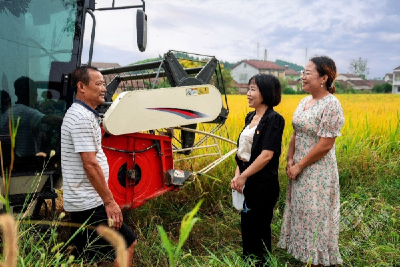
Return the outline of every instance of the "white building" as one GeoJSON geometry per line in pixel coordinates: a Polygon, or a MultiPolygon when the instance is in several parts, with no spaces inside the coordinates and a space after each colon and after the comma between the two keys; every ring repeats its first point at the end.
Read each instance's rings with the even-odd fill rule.
{"type": "Polygon", "coordinates": [[[235,82],[241,84],[248,83],[249,79],[255,75],[261,73],[271,74],[277,77],[281,78],[285,78],[285,69],[272,62],[268,61],[254,60],[244,60],[234,66],[231,70],[231,75],[235,82]]]}
{"type": "Polygon", "coordinates": [[[393,83],[393,73],[387,73],[386,75],[385,73],[384,81],[387,83],[393,83]]]}
{"type": "Polygon", "coordinates": [[[392,93],[395,94],[400,94],[400,66],[393,70],[393,82],[392,93]]]}
{"type": "Polygon", "coordinates": [[[289,70],[288,65],[285,65],[285,79],[289,79],[290,78],[294,80],[296,80],[300,78],[300,72],[294,71],[296,70],[290,69],[289,70]]]}
{"type": "Polygon", "coordinates": [[[352,74],[339,74],[336,79],[338,81],[342,81],[357,80],[361,80],[363,79],[359,76],[352,74]]]}

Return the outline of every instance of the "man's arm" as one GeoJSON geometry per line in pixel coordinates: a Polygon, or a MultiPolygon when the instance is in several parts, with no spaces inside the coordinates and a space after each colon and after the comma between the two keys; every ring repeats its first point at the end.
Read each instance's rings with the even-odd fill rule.
{"type": "Polygon", "coordinates": [[[102,199],[104,203],[107,214],[108,219],[113,219],[113,226],[116,230],[122,226],[123,218],[121,210],[118,205],[113,198],[113,196],[107,185],[102,169],[98,162],[96,158],[96,152],[79,152],[83,163],[83,167],[87,176],[93,187],[102,199]]]}

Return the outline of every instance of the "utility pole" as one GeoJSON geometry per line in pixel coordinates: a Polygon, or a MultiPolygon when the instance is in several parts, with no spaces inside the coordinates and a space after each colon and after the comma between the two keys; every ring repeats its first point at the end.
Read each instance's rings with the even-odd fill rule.
{"type": "Polygon", "coordinates": [[[305,62],[304,69],[307,63],[307,47],[305,50],[305,62]]]}

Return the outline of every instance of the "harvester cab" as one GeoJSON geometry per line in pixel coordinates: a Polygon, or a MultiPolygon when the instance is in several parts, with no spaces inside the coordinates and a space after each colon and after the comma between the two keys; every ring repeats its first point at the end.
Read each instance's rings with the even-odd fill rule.
{"type": "MultiPolygon", "coordinates": [[[[137,8],[136,19],[138,50],[144,52],[147,44],[147,18],[144,0],[138,5],[117,7],[114,0],[111,7],[96,9],[94,0],[61,0],[49,1],[40,0],[36,1],[1,1],[0,6],[0,53],[1,57],[0,76],[1,80],[0,133],[3,184],[0,188],[2,195],[7,197],[14,210],[37,199],[36,213],[45,199],[52,199],[54,208],[54,201],[57,196],[54,187],[61,179],[60,127],[63,116],[73,101],[73,90],[71,86],[70,73],[81,64],[84,31],[86,18],[93,19],[88,64],[92,64],[96,24],[95,13],[109,10],[137,8]]],[[[103,148],[107,156],[110,167],[109,186],[118,204],[128,208],[138,207],[148,200],[171,190],[177,190],[190,175],[188,171],[174,169],[174,162],[210,155],[219,158],[200,171],[205,173],[233,153],[234,149],[223,155],[218,146],[206,144],[209,138],[234,143],[215,134],[224,124],[228,114],[227,100],[222,98],[225,92],[221,68],[216,58],[207,56],[208,60],[200,63],[198,67],[184,69],[175,55],[180,55],[169,50],[160,61],[101,70],[107,84],[106,103],[97,109],[103,116],[103,148]],[[213,147],[218,152],[189,156],[194,150],[199,151],[213,147]],[[208,131],[199,131],[196,126],[205,123],[212,125],[208,131]],[[196,138],[197,134],[202,134],[203,138],[196,138]]]]}

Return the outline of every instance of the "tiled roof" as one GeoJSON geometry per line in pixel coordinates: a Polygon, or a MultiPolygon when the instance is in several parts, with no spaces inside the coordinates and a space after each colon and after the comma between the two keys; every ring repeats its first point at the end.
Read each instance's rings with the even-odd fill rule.
{"type": "MultiPolygon", "coordinates": [[[[155,78],[151,78],[149,79],[145,79],[143,82],[143,79],[138,80],[134,80],[122,81],[119,83],[118,88],[122,88],[124,92],[124,90],[133,90],[146,88],[147,89],[150,83],[150,88],[153,85],[155,78]],[[144,81],[148,82],[149,83],[144,83],[144,81]]],[[[104,79],[107,86],[115,76],[116,75],[104,75],[104,79]]],[[[162,79],[158,79],[156,83],[157,86],[161,80],[162,82],[162,79]]]]}
{"type": "Polygon", "coordinates": [[[246,87],[246,89],[249,85],[246,83],[237,83],[235,80],[234,82],[236,87],[246,87]]]}
{"type": "Polygon", "coordinates": [[[115,68],[122,67],[117,63],[112,63],[96,62],[92,62],[92,66],[97,68],[100,69],[104,69],[115,68]]]}
{"type": "Polygon", "coordinates": [[[355,86],[366,86],[370,87],[374,85],[370,82],[366,80],[349,80],[348,82],[354,85],[355,86]]]}
{"type": "Polygon", "coordinates": [[[360,76],[352,74],[347,74],[349,73],[343,74],[344,73],[338,75],[342,75],[348,78],[362,78],[360,76]]]}
{"type": "Polygon", "coordinates": [[[289,80],[288,83],[288,85],[297,85],[298,84],[302,82],[300,81],[295,81],[289,80]]]}
{"type": "Polygon", "coordinates": [[[337,82],[341,84],[343,88],[346,88],[351,86],[347,81],[339,80],[335,80],[335,82],[337,82]]]}
{"type": "Polygon", "coordinates": [[[400,66],[394,69],[395,70],[400,70],[400,66]]]}
{"type": "MultiPolygon", "coordinates": [[[[385,76],[387,75],[389,78],[389,79],[393,79],[393,73],[387,73],[385,76]]],[[[396,70],[396,69],[395,68],[395,70],[396,70]]]]}
{"type": "Polygon", "coordinates": [[[278,70],[283,70],[285,69],[276,64],[272,62],[268,61],[250,60],[244,60],[240,62],[233,67],[232,66],[232,70],[234,68],[243,62],[248,64],[252,66],[257,69],[261,69],[278,70]]]}
{"type": "Polygon", "coordinates": [[[383,80],[368,80],[368,82],[369,82],[373,85],[379,84],[377,85],[383,84],[386,82],[383,80]]]}
{"type": "Polygon", "coordinates": [[[291,76],[289,75],[295,76],[299,76],[300,74],[300,73],[292,69],[286,69],[285,72],[285,76],[291,76]]]}

